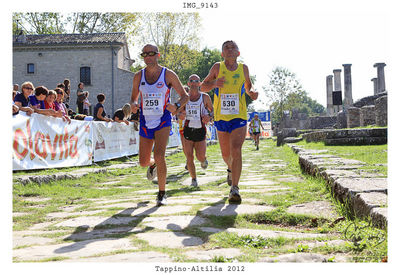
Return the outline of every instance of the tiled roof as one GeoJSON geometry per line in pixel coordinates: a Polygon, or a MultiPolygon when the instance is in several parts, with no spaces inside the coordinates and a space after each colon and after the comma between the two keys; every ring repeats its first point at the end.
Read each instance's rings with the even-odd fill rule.
{"type": "Polygon", "coordinates": [[[76,45],[99,44],[122,44],[126,43],[125,33],[96,33],[94,34],[55,34],[33,35],[25,35],[25,39],[21,36],[13,36],[13,45],[16,46],[44,45],[76,45]]]}

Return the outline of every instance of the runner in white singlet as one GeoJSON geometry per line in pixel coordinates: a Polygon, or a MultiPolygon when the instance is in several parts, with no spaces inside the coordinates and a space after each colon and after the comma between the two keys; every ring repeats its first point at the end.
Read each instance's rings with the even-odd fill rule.
{"type": "Polygon", "coordinates": [[[131,98],[131,104],[132,112],[136,113],[140,107],[140,119],[139,162],[142,167],[148,167],[147,178],[152,181],[157,175],[159,190],[156,201],[157,206],[166,205],[166,198],[165,189],[167,170],[165,159],[165,153],[171,126],[171,112],[175,113],[185,105],[189,98],[177,76],[173,71],[159,65],[158,62],[160,55],[156,46],[148,44],[142,50],[142,56],[146,65],[144,69],[136,73],[133,78],[133,84],[131,98]],[[169,91],[172,86],[180,96],[180,100],[174,104],[170,104],[169,97],[169,91]],[[154,159],[151,158],[151,154],[154,144],[154,159]],[[141,102],[139,107],[138,100],[140,94],[141,102]]]}
{"type": "Polygon", "coordinates": [[[192,179],[191,186],[196,187],[198,186],[195,164],[194,163],[194,149],[196,152],[196,157],[201,163],[201,167],[205,170],[208,166],[208,162],[206,156],[206,130],[205,125],[211,120],[213,108],[211,100],[208,94],[200,92],[199,88],[201,84],[199,75],[192,74],[189,78],[188,85],[190,89],[189,92],[189,100],[185,107],[185,111],[180,112],[185,115],[185,120],[183,132],[184,138],[184,151],[187,161],[187,167],[192,179]]]}

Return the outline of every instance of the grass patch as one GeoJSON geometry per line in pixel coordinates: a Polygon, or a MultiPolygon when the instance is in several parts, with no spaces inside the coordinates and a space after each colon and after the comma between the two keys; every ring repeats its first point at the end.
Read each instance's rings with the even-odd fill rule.
{"type": "Polygon", "coordinates": [[[361,168],[370,171],[370,172],[381,173],[387,177],[387,153],[388,149],[387,144],[383,145],[375,145],[353,146],[327,146],[322,142],[314,142],[308,143],[304,140],[296,144],[305,148],[305,149],[328,150],[328,154],[330,154],[347,159],[352,159],[361,161],[366,163],[368,166],[361,168]]]}
{"type": "Polygon", "coordinates": [[[272,248],[282,247],[283,245],[293,243],[295,240],[283,237],[271,238],[265,238],[261,236],[254,236],[248,235],[240,236],[234,233],[221,232],[210,236],[210,242],[214,243],[219,246],[222,247],[248,248],[255,248],[259,249],[272,248]]]}
{"type": "Polygon", "coordinates": [[[281,207],[272,211],[253,214],[249,214],[243,215],[243,218],[253,223],[260,224],[268,224],[286,226],[297,226],[299,225],[309,227],[316,227],[321,226],[329,220],[322,218],[318,218],[311,216],[298,214],[294,214],[288,213],[284,210],[281,207]]]}

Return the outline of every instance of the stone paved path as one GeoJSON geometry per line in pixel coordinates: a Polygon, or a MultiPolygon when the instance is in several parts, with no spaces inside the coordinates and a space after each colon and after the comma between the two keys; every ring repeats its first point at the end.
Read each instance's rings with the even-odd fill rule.
{"type": "MultiPolygon", "coordinates": [[[[246,221],[249,217],[253,217],[274,211],[278,208],[265,201],[268,198],[298,192],[290,185],[294,183],[306,184],[304,179],[297,175],[279,174],[280,169],[285,168],[287,164],[282,160],[265,157],[255,166],[252,157],[274,149],[261,146],[261,151],[255,151],[250,141],[246,141],[244,147],[243,167],[240,188],[243,199],[241,205],[229,205],[227,199],[229,188],[226,183],[226,167],[221,161],[218,149],[209,154],[210,167],[205,171],[201,170],[200,165],[196,162],[200,187],[194,188],[189,186],[189,179],[183,165],[170,167],[168,176],[185,173],[184,177],[167,185],[169,205],[162,207],[155,207],[156,184],[146,181],[146,187],[136,191],[135,185],[143,182],[144,175],[140,175],[137,182],[130,182],[126,194],[95,199],[61,208],[43,217],[42,221],[23,231],[13,231],[13,261],[18,262],[44,261],[55,260],[66,262],[159,262],[198,261],[208,262],[223,258],[231,261],[280,262],[325,262],[333,258],[337,261],[348,261],[346,255],[325,253],[310,252],[310,249],[321,247],[335,247],[347,243],[336,234],[317,232],[315,228],[280,225],[266,225],[246,221]],[[287,240],[285,245],[276,247],[267,245],[260,248],[233,245],[234,241],[246,236],[254,239],[263,238],[272,242],[287,240]],[[300,247],[308,249],[302,253],[297,253],[300,247]]],[[[330,201],[321,199],[292,205],[286,209],[287,213],[304,214],[312,217],[333,220],[339,217],[330,201]]],[[[111,188],[125,178],[121,176],[100,184],[102,188],[111,188]]],[[[45,202],[47,198],[36,198],[36,203],[45,202]]],[[[15,218],[25,213],[14,213],[15,218]]]]}

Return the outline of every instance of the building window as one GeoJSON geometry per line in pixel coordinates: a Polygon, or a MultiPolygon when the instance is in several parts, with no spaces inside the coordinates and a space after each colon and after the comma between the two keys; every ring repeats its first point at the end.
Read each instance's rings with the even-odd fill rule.
{"type": "Polygon", "coordinates": [[[80,82],[84,83],[86,85],[91,85],[91,72],[90,67],[81,67],[80,70],[80,82]]]}
{"type": "Polygon", "coordinates": [[[28,63],[27,66],[27,73],[30,74],[34,74],[35,70],[34,64],[32,63],[28,63]]]}

